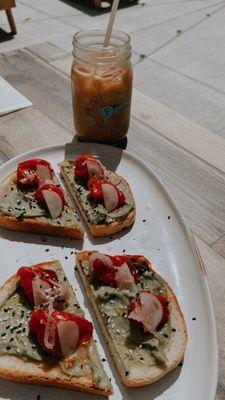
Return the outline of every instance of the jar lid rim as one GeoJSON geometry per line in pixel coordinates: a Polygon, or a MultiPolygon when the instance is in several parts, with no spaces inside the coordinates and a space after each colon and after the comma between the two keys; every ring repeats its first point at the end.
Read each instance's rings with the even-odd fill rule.
{"type": "MultiPolygon", "coordinates": [[[[94,37],[92,36],[95,35],[104,38],[105,36],[105,30],[103,29],[82,29],[74,34],[73,39],[73,46],[75,46],[79,48],[83,48],[84,47],[84,43],[80,40],[79,39],[90,37],[94,37]]],[[[123,43],[120,44],[122,45],[118,45],[118,48],[122,48],[127,46],[128,45],[130,46],[131,42],[131,38],[130,35],[125,32],[118,30],[113,30],[111,37],[112,38],[116,39],[120,39],[123,43]]],[[[91,46],[90,48],[89,46],[89,50],[95,50],[93,51],[99,50],[99,47],[95,46],[91,46]]],[[[103,48],[102,46],[102,50],[106,52],[110,49],[108,47],[103,48]]],[[[103,44],[103,39],[102,42],[103,44]]]]}

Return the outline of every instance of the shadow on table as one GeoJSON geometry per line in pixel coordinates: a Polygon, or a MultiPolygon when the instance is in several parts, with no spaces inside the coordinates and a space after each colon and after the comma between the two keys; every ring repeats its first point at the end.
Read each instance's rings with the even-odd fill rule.
{"type": "MultiPolygon", "coordinates": [[[[112,0],[102,0],[102,7],[98,10],[93,6],[94,2],[94,0],[60,0],[60,1],[69,5],[91,16],[99,15],[100,14],[107,13],[111,10],[112,0]]],[[[119,8],[121,9],[135,5],[140,1],[138,0],[120,0],[119,8]]]]}
{"type": "Polygon", "coordinates": [[[14,33],[11,32],[9,33],[0,28],[0,43],[7,41],[12,40],[14,36],[14,33]]]}

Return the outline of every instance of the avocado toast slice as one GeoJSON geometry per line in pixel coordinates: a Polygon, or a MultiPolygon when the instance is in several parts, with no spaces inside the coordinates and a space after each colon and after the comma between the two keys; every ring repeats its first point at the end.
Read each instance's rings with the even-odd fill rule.
{"type": "Polygon", "coordinates": [[[81,155],[74,161],[65,160],[59,164],[62,176],[82,215],[90,231],[93,236],[107,236],[122,231],[123,229],[132,225],[135,219],[136,210],[134,197],[127,181],[116,173],[106,169],[97,158],[91,155],[81,155]]]}
{"type": "MultiPolygon", "coordinates": [[[[0,186],[0,226],[13,230],[33,233],[46,234],[70,238],[82,239],[84,235],[83,229],[78,216],[72,205],[70,200],[64,191],[50,164],[43,160],[30,160],[19,164],[17,171],[13,172],[0,186]],[[56,200],[56,209],[58,200],[61,209],[58,213],[52,216],[47,207],[37,201],[36,196],[38,189],[38,183],[30,181],[30,185],[21,184],[18,178],[19,165],[36,161],[47,163],[51,179],[47,180],[48,185],[43,185],[44,189],[52,187],[61,194],[63,201],[63,205],[60,196],[56,193],[51,191],[50,195],[55,196],[54,201],[56,200]]],[[[26,170],[28,176],[37,178],[36,173],[31,174],[30,170],[26,170]]],[[[55,206],[50,198],[50,206],[55,206]]],[[[44,192],[49,195],[50,190],[44,192]]]]}
{"type": "Polygon", "coordinates": [[[123,383],[126,387],[141,386],[155,382],[177,366],[183,357],[187,342],[187,333],[185,321],[175,295],[165,280],[153,270],[150,263],[145,257],[137,255],[133,256],[128,255],[114,256],[103,255],[94,251],[84,251],[76,254],[77,266],[89,298],[123,383]]]}
{"type": "MultiPolygon", "coordinates": [[[[83,391],[106,396],[112,394],[112,387],[106,375],[99,357],[92,335],[87,342],[78,345],[74,352],[66,357],[59,358],[47,352],[40,346],[39,339],[33,335],[30,329],[30,322],[33,312],[33,307],[21,286],[21,278],[18,274],[11,277],[0,289],[0,377],[27,383],[62,387],[76,389],[83,391]]],[[[66,287],[66,300],[62,302],[62,298],[57,300],[61,311],[56,312],[69,313],[82,320],[84,318],[84,314],[80,307],[72,288],[67,279],[61,266],[59,261],[53,261],[35,265],[31,267],[36,271],[47,273],[56,274],[57,278],[57,282],[49,281],[54,283],[56,288],[64,288],[64,295],[66,287]]],[[[43,304],[35,308],[35,313],[43,311],[43,304]]],[[[65,338],[66,342],[69,342],[70,329],[65,338]]],[[[25,267],[24,269],[29,271],[31,269],[25,267]]]]}

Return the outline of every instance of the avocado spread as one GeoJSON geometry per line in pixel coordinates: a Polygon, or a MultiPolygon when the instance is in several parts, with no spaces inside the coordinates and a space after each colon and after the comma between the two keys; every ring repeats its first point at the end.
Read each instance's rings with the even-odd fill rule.
{"type": "MultiPolygon", "coordinates": [[[[57,363],[60,367],[61,371],[67,376],[76,377],[88,376],[92,377],[95,386],[102,389],[111,389],[111,385],[104,371],[96,349],[95,343],[92,339],[88,346],[79,346],[71,356],[58,362],[57,360],[49,357],[47,353],[43,351],[33,335],[29,334],[29,328],[28,324],[30,315],[32,311],[32,307],[24,294],[17,281],[15,279],[9,287],[0,306],[0,355],[12,355],[21,357],[27,360],[32,360],[35,362],[39,362],[43,361],[50,364],[57,363]]],[[[69,295],[66,303],[60,305],[62,309],[80,316],[85,316],[79,305],[71,287],[66,278],[60,264],[56,267],[48,267],[55,271],[57,275],[59,283],[68,285],[68,289],[69,295]]]]}
{"type": "MultiPolygon", "coordinates": [[[[82,230],[80,222],[76,212],[69,203],[66,197],[66,204],[63,210],[61,215],[56,219],[52,219],[48,211],[38,205],[38,204],[34,197],[34,192],[26,190],[27,191],[20,190],[17,185],[16,180],[9,185],[5,185],[5,188],[0,195],[0,214],[10,216],[15,216],[18,220],[22,220],[25,218],[38,218],[38,220],[43,222],[47,222],[55,226],[72,226],[76,225],[77,229],[82,230]]],[[[54,177],[54,184],[58,185],[58,180],[54,177]]]]}
{"type": "MultiPolygon", "coordinates": [[[[109,334],[113,340],[120,360],[128,374],[132,367],[144,364],[144,366],[162,365],[167,361],[165,351],[165,347],[169,341],[172,331],[170,319],[158,330],[156,336],[143,333],[141,329],[129,321],[127,317],[129,313],[130,304],[135,300],[136,294],[125,289],[119,290],[118,288],[102,285],[92,278],[89,273],[89,265],[88,261],[82,261],[81,264],[83,271],[89,283],[103,321],[109,334]]],[[[144,270],[137,285],[137,292],[144,290],[148,290],[154,294],[161,294],[167,297],[167,291],[160,276],[153,271],[144,270]]]]}
{"type": "MultiPolygon", "coordinates": [[[[86,184],[83,182],[75,178],[74,171],[75,162],[70,161],[68,165],[60,164],[67,182],[68,184],[75,193],[81,205],[87,216],[89,222],[94,225],[103,224],[108,224],[120,220],[125,219],[130,212],[134,207],[134,199],[131,193],[127,183],[123,180],[117,185],[118,189],[124,194],[125,198],[125,204],[121,207],[109,213],[103,205],[95,202],[90,196],[90,194],[86,184]]],[[[110,182],[110,177],[108,177],[108,181],[110,182]]]]}

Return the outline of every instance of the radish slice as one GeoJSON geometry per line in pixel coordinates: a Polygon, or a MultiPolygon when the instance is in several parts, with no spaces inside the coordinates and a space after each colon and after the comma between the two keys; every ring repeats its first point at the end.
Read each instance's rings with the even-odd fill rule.
{"type": "Polygon", "coordinates": [[[50,293],[52,290],[50,285],[46,282],[41,280],[37,277],[32,281],[32,287],[34,299],[34,303],[36,307],[40,305],[41,304],[45,303],[49,300],[50,294],[50,293]]]}
{"type": "Polygon", "coordinates": [[[149,292],[145,291],[140,292],[140,297],[141,307],[137,307],[129,314],[129,318],[138,321],[142,323],[144,327],[144,330],[152,334],[156,334],[156,329],[160,322],[161,322],[163,315],[163,308],[158,298],[149,292]]]}
{"type": "Polygon", "coordinates": [[[49,168],[44,165],[38,164],[36,169],[37,177],[38,175],[39,186],[43,185],[48,179],[48,181],[50,180],[51,182],[51,173],[49,169],[49,168]]]}
{"type": "Polygon", "coordinates": [[[103,183],[102,186],[104,203],[106,208],[108,212],[110,212],[116,209],[117,206],[119,201],[119,198],[117,190],[113,185],[107,183],[103,183]]]}
{"type": "Polygon", "coordinates": [[[76,349],[78,345],[79,339],[79,328],[78,324],[74,321],[60,321],[57,325],[58,334],[62,353],[64,357],[66,357],[72,354],[76,349]]]}
{"type": "Polygon", "coordinates": [[[59,217],[61,214],[63,210],[63,203],[61,197],[55,192],[51,190],[43,190],[42,193],[47,206],[52,218],[54,219],[59,217]]]}
{"type": "Polygon", "coordinates": [[[136,286],[133,275],[132,275],[128,266],[127,263],[123,263],[118,269],[115,274],[115,279],[117,287],[121,290],[124,289],[126,289],[132,292],[136,292],[137,289],[136,286]]]}
{"type": "Polygon", "coordinates": [[[93,266],[93,264],[96,259],[97,259],[101,260],[106,267],[111,268],[113,267],[113,263],[111,259],[111,258],[106,255],[102,254],[98,252],[93,252],[89,257],[89,263],[92,268],[93,266]]]}
{"type": "Polygon", "coordinates": [[[101,163],[97,160],[91,158],[86,160],[86,164],[88,171],[89,177],[96,176],[103,176],[104,174],[104,172],[101,163]]]}
{"type": "Polygon", "coordinates": [[[54,348],[55,342],[56,324],[54,318],[52,318],[52,315],[54,311],[53,304],[53,300],[49,305],[49,306],[46,312],[47,320],[44,336],[44,344],[47,349],[51,350],[54,348]]]}
{"type": "Polygon", "coordinates": [[[116,186],[120,184],[118,183],[120,183],[122,178],[116,174],[114,172],[110,171],[107,170],[105,173],[106,177],[108,177],[111,183],[116,186]]]}

